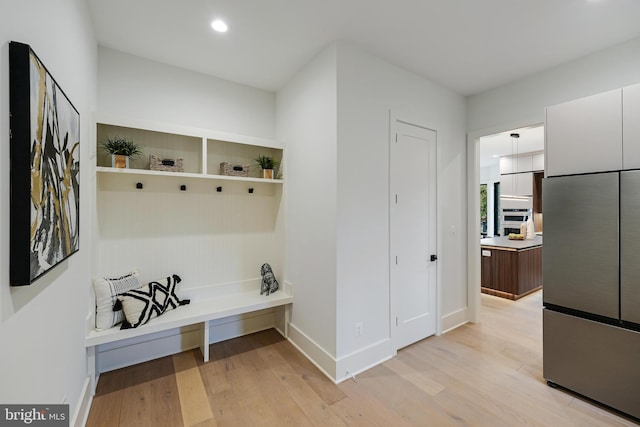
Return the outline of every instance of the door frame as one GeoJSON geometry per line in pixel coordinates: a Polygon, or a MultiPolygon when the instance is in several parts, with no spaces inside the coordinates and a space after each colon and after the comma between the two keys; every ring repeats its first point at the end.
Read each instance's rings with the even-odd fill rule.
{"type": "MultiPolygon", "coordinates": [[[[394,136],[397,131],[397,124],[398,122],[432,131],[436,133],[436,141],[435,152],[436,150],[435,197],[436,245],[436,254],[441,253],[441,233],[438,213],[440,208],[438,171],[440,162],[439,158],[438,141],[438,133],[437,129],[411,117],[407,114],[399,114],[393,111],[389,111],[388,158],[387,194],[388,210],[388,240],[387,249],[388,271],[388,286],[389,308],[388,316],[389,324],[389,339],[393,343],[395,350],[395,330],[393,316],[393,305],[391,282],[391,211],[392,207],[391,202],[391,149],[394,136]]],[[[436,262],[435,312],[435,336],[441,335],[442,331],[441,318],[441,270],[438,262],[436,262]]]]}
{"type": "Polygon", "coordinates": [[[481,271],[480,248],[480,214],[479,210],[480,200],[479,190],[480,182],[480,138],[487,136],[520,128],[538,126],[544,126],[544,122],[540,123],[538,119],[526,119],[505,125],[499,125],[489,128],[467,133],[467,231],[467,280],[468,320],[473,323],[480,323],[481,299],[481,271]]]}

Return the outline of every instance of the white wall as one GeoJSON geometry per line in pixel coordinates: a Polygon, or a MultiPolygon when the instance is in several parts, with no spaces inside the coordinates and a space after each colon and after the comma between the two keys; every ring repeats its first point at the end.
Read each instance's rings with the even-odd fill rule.
{"type": "Polygon", "coordinates": [[[339,381],[345,378],[346,372],[356,373],[396,354],[390,342],[389,294],[388,155],[390,111],[400,117],[438,130],[438,151],[439,281],[446,284],[440,294],[442,323],[453,326],[466,320],[465,227],[465,113],[464,98],[344,43],[337,43],[330,46],[301,71],[278,95],[278,133],[285,141],[289,166],[287,172],[287,279],[293,283],[295,298],[291,331],[293,341],[333,378],[339,381]],[[355,338],[355,322],[363,322],[363,336],[355,338]]]}
{"type": "Polygon", "coordinates": [[[640,37],[630,41],[561,65],[489,91],[468,97],[467,130],[472,133],[484,130],[509,130],[522,124],[529,125],[544,122],[544,108],[548,106],[640,82],[640,37]]]}
{"type": "Polygon", "coordinates": [[[99,111],[124,117],[196,127],[265,138],[275,138],[275,94],[270,92],[235,83],[203,74],[148,60],[103,47],[99,48],[98,91],[99,111]]]}
{"type": "Polygon", "coordinates": [[[465,212],[466,204],[465,101],[463,97],[348,44],[340,43],[338,53],[338,243],[337,249],[338,313],[337,356],[339,360],[338,377],[344,377],[347,370],[356,372],[396,352],[390,345],[389,290],[389,130],[390,112],[398,118],[436,130],[437,134],[438,200],[438,254],[440,314],[443,330],[456,325],[459,313],[467,307],[465,262],[466,256],[465,212]],[[363,335],[355,337],[355,322],[363,322],[363,335]]]}
{"type": "Polygon", "coordinates": [[[27,1],[3,1],[0,5],[0,130],[0,273],[0,399],[1,403],[30,403],[35,404],[62,403],[65,396],[70,405],[71,416],[79,410],[85,387],[88,383],[84,344],[84,328],[90,279],[91,179],[89,166],[91,115],[96,103],[97,47],[86,3],[82,0],[31,0],[27,1]],[[9,115],[8,43],[13,40],[29,44],[79,111],[81,119],[81,174],[80,251],[30,286],[11,288],[9,282],[9,115]]]}
{"type": "Polygon", "coordinates": [[[324,51],[301,70],[278,94],[277,101],[278,121],[278,137],[285,146],[287,160],[286,179],[287,204],[286,211],[286,279],[293,284],[294,301],[290,332],[292,341],[306,353],[331,377],[335,377],[336,329],[336,210],[337,173],[336,50],[334,45],[324,51]]]}

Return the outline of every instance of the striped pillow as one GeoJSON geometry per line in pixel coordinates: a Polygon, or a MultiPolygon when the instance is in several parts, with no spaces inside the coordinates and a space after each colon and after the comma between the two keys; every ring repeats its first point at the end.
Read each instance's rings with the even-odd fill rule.
{"type": "Polygon", "coordinates": [[[138,270],[135,270],[122,276],[114,278],[102,278],[94,280],[93,284],[96,298],[96,323],[95,327],[98,331],[111,328],[125,319],[122,310],[112,310],[117,300],[117,295],[136,289],[143,285],[138,270]]]}

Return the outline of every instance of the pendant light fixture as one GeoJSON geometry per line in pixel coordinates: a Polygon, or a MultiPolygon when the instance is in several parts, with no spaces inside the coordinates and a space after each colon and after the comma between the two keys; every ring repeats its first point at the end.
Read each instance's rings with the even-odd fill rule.
{"type": "Polygon", "coordinates": [[[517,185],[518,163],[519,148],[518,146],[520,134],[515,132],[510,134],[511,140],[512,156],[511,154],[512,168],[511,174],[512,184],[512,189],[514,194],[505,196],[504,199],[515,200],[519,200],[526,199],[526,196],[520,196],[516,195],[517,191],[517,185]]]}
{"type": "Polygon", "coordinates": [[[511,133],[510,136],[512,139],[512,181],[514,194],[517,194],[517,178],[516,174],[518,173],[518,142],[520,137],[519,133],[511,133]],[[515,145],[515,156],[513,151],[515,145]]]}

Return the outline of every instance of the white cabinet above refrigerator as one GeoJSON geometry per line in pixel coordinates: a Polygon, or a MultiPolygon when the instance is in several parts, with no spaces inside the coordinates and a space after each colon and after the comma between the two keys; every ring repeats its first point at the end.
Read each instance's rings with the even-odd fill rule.
{"type": "Polygon", "coordinates": [[[549,107],[546,110],[545,137],[546,176],[553,176],[622,170],[622,88],[610,91],[549,107]]]}
{"type": "Polygon", "coordinates": [[[640,84],[623,88],[623,153],[624,151],[623,165],[625,170],[634,169],[640,169],[640,84]]]}

